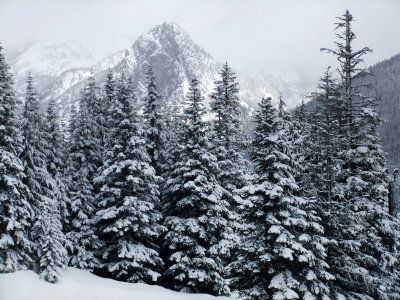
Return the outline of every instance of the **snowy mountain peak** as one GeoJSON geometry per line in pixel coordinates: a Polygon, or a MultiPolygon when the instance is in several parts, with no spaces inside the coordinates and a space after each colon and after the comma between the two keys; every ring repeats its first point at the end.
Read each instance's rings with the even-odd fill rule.
{"type": "MultiPolygon", "coordinates": [[[[96,44],[90,44],[95,49],[84,47],[79,43],[62,43],[55,45],[31,45],[24,50],[15,52],[10,60],[12,68],[15,73],[17,91],[21,99],[24,92],[25,82],[24,70],[28,69],[32,70],[40,94],[46,103],[49,99],[55,99],[60,106],[62,113],[68,113],[70,105],[75,102],[90,73],[90,69],[94,70],[97,82],[102,85],[110,68],[116,74],[123,72],[131,75],[138,89],[138,97],[144,92],[144,80],[148,65],[152,65],[155,71],[158,86],[165,99],[172,101],[182,101],[188,89],[189,83],[195,76],[200,82],[200,87],[205,96],[209,95],[212,91],[222,65],[218,63],[202,48],[194,42],[186,31],[179,25],[173,22],[164,22],[153,27],[134,42],[131,47],[126,48],[120,42],[107,46],[110,50],[121,44],[116,50],[104,52],[102,58],[98,59],[98,50],[96,44]]],[[[277,95],[277,88],[263,80],[236,71],[237,79],[239,83],[241,103],[246,107],[254,108],[262,97],[277,95]]]]}
{"type": "Polygon", "coordinates": [[[209,59],[212,57],[207,53],[193,41],[187,32],[178,24],[171,22],[164,22],[153,27],[145,34],[139,37],[133,45],[133,48],[139,53],[144,53],[147,55],[156,55],[163,53],[170,57],[174,57],[177,58],[181,56],[187,56],[196,53],[209,59]]]}
{"type": "Polygon", "coordinates": [[[210,55],[194,42],[186,31],[182,27],[175,23],[171,22],[164,22],[153,27],[146,33],[138,38],[130,49],[126,51],[125,58],[116,68],[117,73],[123,70],[132,72],[135,79],[138,83],[139,90],[143,86],[142,83],[148,65],[151,64],[154,68],[160,89],[166,98],[181,97],[182,93],[185,93],[189,81],[194,77],[199,78],[203,84],[205,91],[209,92],[210,89],[204,87],[212,85],[214,79],[218,68],[217,64],[210,55]]]}
{"type": "Polygon", "coordinates": [[[184,35],[189,36],[185,30],[178,24],[174,22],[166,21],[153,27],[149,30],[148,29],[148,34],[160,35],[165,36],[169,35],[172,36],[184,35]]]}

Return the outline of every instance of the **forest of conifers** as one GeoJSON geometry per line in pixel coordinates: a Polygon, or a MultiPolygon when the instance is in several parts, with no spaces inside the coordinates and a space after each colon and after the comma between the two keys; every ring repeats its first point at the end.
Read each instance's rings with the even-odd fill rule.
{"type": "Polygon", "coordinates": [[[0,47],[0,272],[4,273],[27,269],[35,270],[45,281],[56,282],[67,265],[89,271],[101,276],[128,282],[157,284],[182,292],[227,295],[236,290],[243,299],[285,299],[356,300],[400,299],[399,220],[388,212],[388,176],[378,130],[381,120],[376,108],[376,98],[362,92],[367,88],[359,80],[370,75],[361,65],[370,48],[353,49],[352,15],[347,11],[336,22],[337,39],[334,49],[321,49],[337,57],[338,65],[326,69],[312,98],[317,104],[312,109],[302,105],[292,113],[287,112],[283,99],[262,98],[253,117],[255,127],[246,135],[241,129],[239,87],[228,63],[223,66],[211,95],[203,95],[196,77],[191,82],[183,106],[173,105],[161,96],[157,87],[157,76],[150,65],[147,72],[146,97],[138,100],[129,74],[109,74],[102,88],[90,77],[66,123],[60,123],[56,103],[51,101],[43,111],[32,76],[28,75],[25,99],[21,104],[13,90],[12,77],[0,47]],[[209,96],[209,107],[203,102],[209,96]]]}

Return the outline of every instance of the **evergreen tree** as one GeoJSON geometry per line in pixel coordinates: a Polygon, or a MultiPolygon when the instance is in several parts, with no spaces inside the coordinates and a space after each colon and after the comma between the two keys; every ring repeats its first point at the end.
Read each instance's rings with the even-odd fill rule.
{"type": "Polygon", "coordinates": [[[164,172],[168,172],[168,166],[170,166],[170,162],[168,162],[168,153],[173,150],[178,142],[179,144],[178,137],[183,123],[182,117],[184,108],[184,104],[186,96],[184,93],[184,87],[182,83],[174,93],[172,97],[168,99],[168,103],[163,104],[163,114],[165,122],[165,129],[164,156],[164,165],[162,169],[162,176],[164,176],[164,172]]]}
{"type": "Polygon", "coordinates": [[[24,110],[23,113],[23,150],[21,154],[21,159],[24,165],[25,179],[25,183],[29,190],[28,195],[28,199],[32,206],[33,210],[33,217],[31,221],[31,239],[37,241],[34,251],[34,256],[36,260],[34,267],[42,278],[50,282],[56,282],[62,270],[66,267],[67,254],[64,246],[65,242],[61,224],[59,220],[60,216],[59,205],[57,195],[58,190],[56,182],[47,171],[46,154],[50,148],[46,141],[42,116],[38,99],[34,89],[32,75],[28,75],[24,110]]]}
{"type": "Polygon", "coordinates": [[[155,283],[164,265],[158,253],[157,242],[164,231],[161,221],[162,216],[158,209],[159,205],[159,179],[155,174],[155,170],[150,164],[151,160],[146,151],[146,143],[143,130],[139,123],[139,119],[134,107],[135,98],[131,80],[127,81],[123,75],[119,83],[116,99],[113,103],[111,109],[112,123],[109,141],[109,150],[101,173],[96,181],[102,186],[98,199],[100,209],[97,213],[98,223],[102,238],[107,242],[102,257],[104,261],[103,265],[113,277],[130,282],[142,282],[155,283]]]}
{"type": "Polygon", "coordinates": [[[240,118],[241,113],[238,94],[239,90],[235,75],[226,62],[223,67],[220,73],[220,79],[215,82],[214,92],[210,95],[211,101],[210,106],[214,116],[212,123],[211,135],[212,153],[217,157],[218,167],[218,173],[216,176],[218,183],[222,186],[223,190],[222,199],[228,202],[232,213],[230,223],[228,227],[235,233],[231,235],[229,246],[230,252],[226,261],[226,265],[235,260],[235,254],[238,250],[239,242],[239,237],[236,233],[243,226],[240,215],[237,209],[241,201],[239,190],[247,184],[248,176],[246,163],[243,157],[243,136],[241,131],[240,118]]]}
{"type": "Polygon", "coordinates": [[[23,148],[20,156],[23,163],[25,176],[24,180],[29,190],[28,199],[34,211],[31,221],[33,225],[35,219],[40,213],[39,207],[43,201],[42,200],[51,193],[54,182],[48,182],[49,176],[47,170],[45,153],[42,141],[44,136],[42,119],[43,117],[40,111],[40,106],[33,84],[33,77],[28,73],[24,107],[23,111],[22,120],[23,148]]]}
{"type": "Polygon", "coordinates": [[[242,207],[244,216],[249,225],[245,235],[241,256],[233,265],[239,275],[235,280],[242,296],[246,299],[330,299],[330,291],[327,283],[334,278],[328,271],[328,266],[325,261],[326,255],[324,245],[326,241],[322,236],[324,232],[319,219],[310,207],[310,199],[302,196],[298,185],[295,180],[297,162],[292,158],[291,147],[292,142],[289,137],[290,124],[288,124],[289,115],[283,110],[282,101],[278,112],[272,105],[270,97],[262,100],[260,107],[255,117],[256,125],[253,143],[253,158],[257,175],[254,184],[244,188],[243,192],[247,197],[242,207]]]}
{"type": "Polygon", "coordinates": [[[225,271],[222,259],[226,256],[227,230],[229,226],[229,207],[227,202],[222,199],[223,189],[219,184],[216,177],[218,166],[216,158],[210,151],[206,134],[206,124],[202,118],[204,114],[203,100],[199,88],[199,82],[195,79],[190,84],[189,93],[187,97],[187,107],[182,118],[184,122],[179,137],[180,142],[170,154],[176,158],[167,175],[164,188],[165,196],[164,204],[165,224],[168,230],[164,240],[164,248],[167,258],[166,263],[167,269],[164,275],[164,280],[168,286],[176,290],[195,293],[207,293],[215,295],[224,295],[228,293],[227,281],[224,279],[225,271]]]}
{"type": "Polygon", "coordinates": [[[175,134],[179,129],[180,117],[183,113],[184,106],[182,102],[184,102],[186,96],[184,91],[185,91],[184,83],[181,83],[174,93],[168,101],[168,105],[164,105],[163,113],[167,131],[167,141],[169,137],[170,139],[170,135],[175,136],[175,134]]]}
{"type": "Polygon", "coordinates": [[[216,135],[215,138],[219,144],[225,146],[226,149],[236,148],[240,134],[240,126],[239,121],[240,111],[240,107],[238,95],[239,90],[235,75],[227,63],[225,63],[220,73],[220,80],[215,81],[215,91],[210,95],[211,101],[210,105],[213,113],[215,114],[214,129],[216,135]]]}
{"type": "Polygon", "coordinates": [[[61,222],[65,224],[63,227],[65,233],[69,215],[67,205],[68,201],[67,196],[67,192],[63,175],[65,170],[66,164],[64,161],[65,155],[65,146],[58,118],[56,104],[53,99],[48,104],[46,115],[46,122],[44,126],[45,141],[47,146],[45,150],[47,168],[49,173],[55,181],[57,189],[56,191],[57,202],[59,207],[59,211],[61,215],[61,222]]]}
{"type": "Polygon", "coordinates": [[[310,117],[303,100],[301,105],[295,109],[290,124],[290,128],[289,133],[292,144],[291,148],[293,159],[297,162],[299,167],[300,167],[297,171],[297,175],[295,179],[298,184],[303,191],[307,190],[307,186],[309,181],[305,173],[306,170],[305,165],[306,158],[309,156],[309,147],[306,147],[306,141],[309,129],[309,125],[308,121],[310,117]]]}
{"type": "Polygon", "coordinates": [[[107,143],[111,128],[110,127],[112,123],[112,115],[110,115],[110,109],[113,104],[115,100],[116,94],[116,86],[112,70],[109,70],[106,77],[106,81],[104,85],[104,89],[101,97],[99,97],[99,106],[97,120],[100,136],[100,141],[102,149],[101,148],[102,154],[101,152],[102,158],[102,163],[105,159],[106,153],[108,151],[106,143],[107,143]]]}
{"type": "MultiPolygon", "coordinates": [[[[339,118],[340,114],[339,109],[339,88],[328,67],[318,86],[319,92],[313,93],[312,98],[317,104],[310,117],[309,124],[306,130],[306,136],[303,144],[305,149],[306,155],[304,162],[306,175],[305,176],[308,186],[309,196],[319,198],[321,203],[329,205],[333,199],[335,183],[338,175],[340,161],[338,155],[340,148],[339,138],[340,134],[339,118]]],[[[325,207],[325,212],[328,213],[329,209],[325,207]]]]}
{"type": "Polygon", "coordinates": [[[227,190],[228,194],[226,196],[229,203],[235,207],[236,205],[234,198],[239,195],[235,192],[246,184],[245,162],[242,155],[243,141],[243,137],[240,128],[240,107],[238,95],[239,90],[235,75],[226,62],[220,73],[220,80],[216,81],[214,92],[210,95],[211,101],[210,105],[215,117],[212,128],[212,134],[213,151],[217,157],[221,173],[218,175],[218,179],[223,187],[227,190]]]}
{"type": "Polygon", "coordinates": [[[95,189],[93,179],[96,174],[100,162],[99,160],[101,156],[99,148],[98,128],[96,120],[89,111],[95,104],[97,89],[93,78],[90,78],[86,87],[85,87],[79,100],[79,110],[76,117],[72,117],[69,149],[68,166],[66,172],[68,178],[69,204],[69,212],[70,218],[69,231],[67,235],[71,259],[69,265],[86,270],[92,270],[100,265],[97,256],[97,250],[101,245],[95,231],[94,225],[95,205],[95,189]]]}
{"type": "Polygon", "coordinates": [[[71,194],[69,189],[73,183],[72,180],[73,170],[71,166],[72,161],[71,158],[71,149],[73,148],[74,142],[72,135],[72,133],[77,130],[78,118],[79,113],[75,104],[72,104],[70,112],[67,119],[66,126],[63,133],[64,145],[63,160],[65,163],[62,174],[65,185],[66,193],[66,204],[67,212],[66,210],[67,217],[65,220],[63,217],[62,221],[63,227],[67,237],[67,249],[72,249],[72,245],[68,237],[68,234],[71,230],[71,221],[72,219],[70,214],[72,209],[70,196],[71,194]]]}
{"type": "Polygon", "coordinates": [[[68,263],[68,253],[65,247],[66,243],[65,236],[62,230],[61,218],[59,204],[54,198],[53,201],[49,201],[42,203],[40,210],[40,214],[37,218],[35,226],[40,230],[40,234],[38,236],[38,267],[40,278],[52,283],[57,282],[60,276],[65,269],[68,263]]]}
{"type": "Polygon", "coordinates": [[[31,256],[32,250],[32,243],[29,234],[30,222],[33,211],[30,204],[27,200],[27,188],[23,181],[24,180],[23,165],[18,156],[21,150],[21,146],[20,125],[16,115],[17,107],[19,103],[16,98],[12,86],[13,82],[9,69],[2,52],[3,49],[0,44],[0,273],[8,272],[12,272],[30,267],[32,260],[31,256]]]}
{"type": "Polygon", "coordinates": [[[145,125],[145,134],[147,141],[148,152],[151,159],[151,165],[156,171],[156,175],[160,175],[162,171],[162,167],[164,162],[164,151],[166,139],[166,127],[164,117],[162,113],[163,109],[163,102],[157,86],[153,69],[150,65],[146,75],[147,86],[146,84],[147,94],[144,100],[144,111],[143,113],[145,125]]]}
{"type": "MultiPolygon", "coordinates": [[[[84,104],[87,108],[87,113],[90,120],[89,124],[91,132],[91,142],[90,154],[88,157],[90,166],[88,176],[89,174],[89,179],[93,184],[93,178],[98,175],[97,170],[102,165],[103,161],[104,146],[107,134],[107,121],[105,118],[106,112],[105,112],[109,105],[100,95],[100,89],[97,85],[93,72],[87,80],[87,83],[83,90],[83,96],[82,94],[84,104]]],[[[98,187],[95,186],[95,192],[98,193],[98,187]]]]}
{"type": "Polygon", "coordinates": [[[326,220],[327,236],[337,244],[328,248],[329,263],[336,278],[335,292],[349,299],[388,299],[389,295],[393,293],[396,278],[391,272],[397,261],[396,257],[390,250],[390,245],[398,245],[396,223],[383,208],[382,204],[387,200],[387,193],[385,169],[385,161],[376,130],[379,123],[379,118],[372,104],[375,100],[365,97],[361,92],[361,88],[365,86],[359,81],[369,73],[359,65],[363,62],[363,56],[372,50],[366,47],[354,52],[352,43],[356,37],[351,27],[353,16],[347,10],[344,15],[338,18],[336,29],[343,30],[337,34],[339,41],[335,43],[338,49],[326,51],[334,54],[339,62],[340,85],[336,121],[339,127],[337,135],[337,151],[332,156],[341,167],[337,175],[333,189],[333,197],[335,201],[330,210],[330,217],[326,220]]]}

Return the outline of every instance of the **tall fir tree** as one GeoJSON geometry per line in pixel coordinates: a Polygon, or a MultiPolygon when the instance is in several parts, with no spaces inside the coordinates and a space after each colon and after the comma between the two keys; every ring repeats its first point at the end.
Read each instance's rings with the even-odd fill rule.
{"type": "Polygon", "coordinates": [[[61,222],[63,225],[63,231],[66,233],[69,214],[67,205],[68,201],[67,194],[66,181],[64,178],[64,174],[66,166],[65,157],[65,143],[60,126],[59,119],[57,112],[57,106],[54,100],[50,100],[47,107],[44,128],[44,139],[47,146],[45,150],[47,168],[49,173],[55,181],[57,187],[56,194],[59,211],[61,215],[61,222]]]}
{"type": "MultiPolygon", "coordinates": [[[[318,88],[318,92],[313,93],[311,97],[316,103],[316,107],[314,108],[306,125],[305,138],[303,145],[306,154],[303,162],[305,169],[304,177],[308,186],[306,188],[310,196],[319,198],[321,203],[329,205],[333,199],[335,183],[338,174],[340,162],[338,155],[339,148],[339,139],[340,133],[339,118],[340,114],[339,109],[339,87],[329,68],[328,68],[321,79],[318,88]]],[[[326,207],[326,212],[330,211],[326,207]]]]}
{"type": "Polygon", "coordinates": [[[102,93],[98,100],[99,104],[97,120],[97,124],[99,133],[100,144],[101,148],[101,159],[100,166],[104,162],[107,150],[107,143],[111,128],[110,127],[112,123],[112,115],[110,115],[110,108],[115,100],[116,94],[116,85],[113,71],[109,70],[106,76],[106,81],[104,84],[104,88],[102,93]]]}
{"type": "Polygon", "coordinates": [[[24,165],[25,179],[25,183],[29,190],[28,195],[28,199],[32,206],[33,210],[33,216],[31,222],[31,239],[36,241],[33,255],[35,259],[34,269],[39,273],[40,277],[50,282],[55,282],[66,265],[67,257],[67,253],[64,247],[65,241],[60,220],[60,216],[59,205],[57,195],[58,190],[56,182],[47,170],[46,153],[49,148],[44,131],[43,116],[40,112],[40,105],[34,87],[32,76],[29,74],[27,80],[27,84],[25,100],[25,104],[23,112],[23,150],[21,153],[21,159],[24,165]]]}
{"type": "Polygon", "coordinates": [[[238,94],[239,90],[238,84],[234,73],[226,62],[221,70],[219,80],[215,81],[214,91],[210,96],[211,100],[210,105],[211,111],[214,115],[212,122],[211,138],[212,152],[216,157],[218,162],[218,173],[216,177],[223,190],[222,199],[228,202],[232,213],[229,228],[234,231],[231,236],[230,243],[231,252],[227,258],[226,265],[235,260],[235,254],[238,250],[240,236],[237,233],[243,225],[237,208],[241,202],[239,190],[245,186],[249,178],[247,166],[243,156],[243,137],[240,124],[240,118],[241,112],[238,94]]]}
{"type": "Polygon", "coordinates": [[[220,80],[215,81],[215,86],[214,91],[210,96],[211,100],[210,105],[215,118],[212,122],[212,141],[214,152],[217,156],[219,162],[221,173],[217,176],[222,185],[230,195],[226,195],[228,202],[232,205],[236,206],[234,198],[237,196],[236,190],[244,186],[246,182],[245,162],[242,155],[243,145],[243,137],[240,124],[240,114],[241,114],[238,94],[239,90],[235,75],[227,63],[223,67],[220,73],[220,80]]]}
{"type": "Polygon", "coordinates": [[[65,247],[66,243],[66,239],[62,229],[61,217],[59,204],[57,198],[52,201],[48,201],[42,204],[40,208],[40,216],[37,216],[36,225],[38,231],[39,229],[38,240],[38,250],[37,254],[38,258],[38,267],[40,278],[52,283],[58,282],[63,270],[65,270],[69,260],[68,253],[65,247]]]}
{"type": "Polygon", "coordinates": [[[162,216],[159,210],[159,179],[155,174],[154,168],[150,165],[151,161],[146,149],[146,143],[143,130],[139,121],[139,117],[134,106],[135,98],[132,81],[126,80],[123,74],[118,84],[117,96],[111,107],[110,115],[112,119],[107,156],[101,174],[96,180],[102,186],[98,197],[98,205],[100,209],[97,213],[97,224],[99,228],[101,237],[107,242],[102,257],[104,261],[103,265],[113,277],[125,281],[155,283],[161,274],[163,267],[163,262],[159,255],[158,241],[165,230],[161,224],[162,216]]]}
{"type": "Polygon", "coordinates": [[[310,117],[305,104],[303,100],[300,106],[295,109],[292,116],[290,124],[291,124],[289,132],[292,143],[292,150],[293,159],[298,163],[299,169],[297,172],[296,182],[297,182],[302,190],[306,189],[308,179],[305,175],[305,168],[304,168],[306,157],[309,155],[307,146],[305,148],[305,142],[307,137],[309,124],[308,120],[310,117]]]}
{"type": "MultiPolygon", "coordinates": [[[[106,111],[110,104],[100,96],[100,89],[96,82],[93,72],[88,78],[85,86],[83,89],[83,96],[82,94],[84,104],[87,108],[87,112],[88,116],[91,120],[89,124],[91,128],[91,137],[90,137],[92,145],[88,156],[90,167],[88,175],[91,182],[93,183],[93,178],[98,175],[97,170],[102,165],[105,141],[107,136],[107,128],[106,111]]],[[[95,185],[95,192],[98,193],[98,187],[95,185]]]]}
{"type": "Polygon", "coordinates": [[[3,49],[0,44],[0,273],[10,272],[30,268],[32,261],[31,255],[32,251],[32,243],[29,235],[30,223],[33,211],[27,197],[28,190],[24,182],[24,168],[19,156],[21,149],[20,123],[17,117],[18,101],[12,88],[13,81],[9,69],[2,52],[3,49]]]}
{"type": "Polygon", "coordinates": [[[70,214],[72,206],[71,205],[71,200],[70,196],[71,194],[69,189],[72,184],[73,170],[71,166],[72,162],[71,157],[71,152],[70,152],[74,145],[74,140],[71,134],[77,130],[78,118],[78,112],[76,104],[72,104],[71,107],[70,112],[67,118],[63,134],[63,142],[64,146],[63,159],[65,163],[62,174],[65,185],[66,193],[66,198],[67,218],[62,220],[63,227],[67,237],[67,249],[72,249],[72,245],[68,237],[68,234],[71,230],[71,221],[72,219],[70,214]]]}
{"type": "Polygon", "coordinates": [[[162,172],[164,161],[164,154],[166,139],[166,126],[163,114],[163,102],[157,86],[154,71],[151,65],[149,67],[146,74],[146,86],[147,94],[144,100],[144,109],[143,114],[145,125],[145,134],[147,141],[148,152],[151,159],[151,165],[156,171],[156,175],[159,176],[162,172]]]}
{"type": "Polygon", "coordinates": [[[324,232],[319,219],[310,207],[310,199],[302,196],[298,185],[295,180],[297,167],[291,152],[292,142],[289,137],[290,125],[288,121],[290,116],[283,111],[281,104],[278,112],[273,106],[271,98],[262,100],[255,117],[256,125],[253,143],[253,158],[255,166],[256,178],[254,184],[244,188],[243,192],[245,200],[242,205],[243,215],[249,226],[246,230],[240,257],[237,261],[233,263],[233,267],[239,275],[235,280],[241,295],[246,299],[331,299],[328,283],[334,277],[328,272],[329,267],[325,261],[326,256],[325,247],[326,239],[322,236],[324,232]]]}
{"type": "Polygon", "coordinates": [[[364,55],[372,51],[366,47],[359,50],[353,50],[353,43],[356,37],[352,29],[353,16],[347,10],[344,15],[338,18],[336,25],[338,41],[335,50],[323,49],[335,55],[339,63],[340,86],[336,120],[338,124],[337,143],[338,147],[333,156],[340,164],[340,169],[336,177],[333,195],[334,201],[330,217],[325,220],[328,236],[337,244],[328,248],[329,263],[336,278],[335,291],[347,299],[387,299],[389,294],[394,294],[396,276],[391,273],[397,262],[397,258],[390,250],[391,245],[398,245],[397,234],[398,223],[393,220],[382,206],[387,200],[387,179],[385,173],[385,161],[376,129],[380,120],[372,104],[374,100],[364,96],[361,89],[367,87],[360,83],[362,78],[368,75],[368,71],[360,67],[364,55]]]}
{"type": "Polygon", "coordinates": [[[210,105],[212,111],[215,115],[214,125],[215,137],[216,141],[227,149],[229,149],[237,147],[238,139],[240,136],[240,124],[239,120],[240,112],[240,107],[238,94],[239,90],[235,75],[227,63],[225,63],[220,73],[220,79],[215,82],[215,87],[214,92],[210,95],[211,101],[210,105]]]}
{"type": "Polygon", "coordinates": [[[69,216],[69,230],[67,234],[71,259],[69,264],[71,266],[90,271],[100,266],[97,256],[101,244],[96,233],[95,228],[94,217],[96,212],[95,199],[96,192],[93,179],[96,175],[100,162],[101,153],[99,149],[99,139],[97,122],[93,115],[92,109],[96,102],[97,96],[97,89],[94,78],[89,78],[88,82],[81,94],[79,101],[79,110],[76,117],[72,116],[70,129],[71,129],[68,151],[68,166],[66,170],[66,175],[68,179],[69,216]]]}
{"type": "Polygon", "coordinates": [[[207,293],[215,295],[224,295],[230,292],[225,277],[224,257],[227,253],[227,230],[230,226],[229,219],[229,205],[222,197],[223,189],[219,184],[217,178],[218,165],[215,157],[211,152],[206,133],[206,124],[203,118],[204,113],[203,98],[200,92],[198,80],[192,79],[187,97],[187,106],[182,117],[183,125],[179,134],[179,143],[169,155],[174,156],[173,162],[165,179],[164,194],[164,203],[165,225],[168,231],[164,239],[164,250],[167,258],[166,263],[167,269],[164,274],[164,282],[170,287],[176,290],[194,293],[207,293]]]}

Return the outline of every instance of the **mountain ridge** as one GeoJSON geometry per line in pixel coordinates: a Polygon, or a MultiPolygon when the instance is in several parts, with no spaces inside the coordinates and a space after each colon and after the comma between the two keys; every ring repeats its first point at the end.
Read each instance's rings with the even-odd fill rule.
{"type": "MultiPolygon", "coordinates": [[[[57,71],[45,72],[41,69],[33,69],[33,75],[37,84],[38,90],[45,103],[51,99],[55,99],[59,106],[62,113],[66,115],[79,95],[80,90],[83,86],[92,69],[100,86],[104,83],[106,73],[110,70],[119,75],[122,71],[133,75],[135,83],[138,89],[138,95],[142,97],[144,90],[144,73],[150,63],[154,68],[160,90],[165,98],[174,100],[182,97],[187,91],[189,82],[193,77],[197,77],[201,83],[201,88],[204,95],[208,95],[212,90],[222,64],[215,61],[211,55],[193,41],[188,33],[179,24],[172,22],[164,22],[153,27],[134,41],[131,46],[114,52],[100,60],[94,63],[94,59],[87,54],[81,65],[72,62],[70,67],[62,61],[54,64],[57,71]]],[[[267,96],[277,97],[279,93],[278,89],[273,87],[264,80],[252,75],[235,70],[239,84],[241,103],[246,107],[254,108],[261,98],[267,96]]],[[[22,99],[24,92],[26,72],[29,66],[25,65],[21,69],[21,55],[17,55],[10,64],[15,78],[17,93],[22,99]]],[[[67,56],[71,48],[72,57],[76,52],[73,46],[64,49],[61,56],[67,56]]],[[[297,99],[296,101],[288,100],[288,105],[292,107],[301,100],[297,99]]],[[[38,62],[32,62],[33,67],[38,62]]]]}

